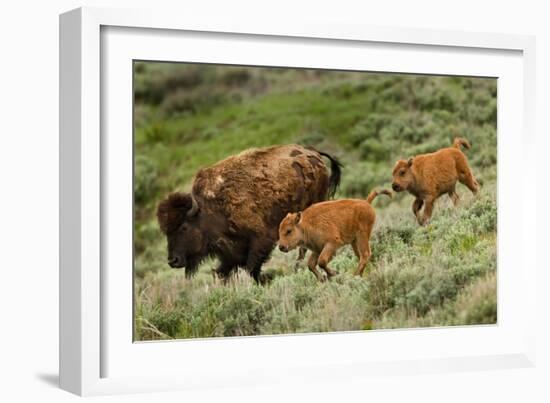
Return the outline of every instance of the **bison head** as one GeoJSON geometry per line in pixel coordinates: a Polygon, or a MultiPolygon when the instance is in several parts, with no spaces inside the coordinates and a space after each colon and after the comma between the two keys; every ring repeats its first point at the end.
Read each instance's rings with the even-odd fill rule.
{"type": "Polygon", "coordinates": [[[393,175],[392,188],[394,191],[399,192],[407,190],[412,183],[414,183],[414,177],[412,171],[413,157],[408,160],[399,160],[394,167],[392,175],[393,175]]]}
{"type": "Polygon", "coordinates": [[[284,252],[288,252],[294,249],[302,243],[303,238],[303,234],[302,229],[300,226],[301,212],[296,213],[288,213],[284,219],[281,222],[279,226],[279,249],[284,252]]]}
{"type": "Polygon", "coordinates": [[[157,217],[161,230],[167,236],[168,250],[168,264],[174,268],[186,268],[186,276],[192,276],[196,271],[201,261],[206,254],[206,243],[203,239],[203,235],[200,226],[200,207],[195,197],[191,194],[178,192],[171,194],[157,206],[157,217]]]}

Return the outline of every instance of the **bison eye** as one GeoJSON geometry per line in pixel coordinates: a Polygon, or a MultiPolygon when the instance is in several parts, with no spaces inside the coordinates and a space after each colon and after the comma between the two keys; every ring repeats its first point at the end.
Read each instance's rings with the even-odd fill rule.
{"type": "Polygon", "coordinates": [[[286,235],[290,235],[292,233],[292,229],[288,229],[286,232],[286,235]]]}
{"type": "Polygon", "coordinates": [[[404,176],[405,175],[405,171],[400,171],[400,176],[404,176]]]}

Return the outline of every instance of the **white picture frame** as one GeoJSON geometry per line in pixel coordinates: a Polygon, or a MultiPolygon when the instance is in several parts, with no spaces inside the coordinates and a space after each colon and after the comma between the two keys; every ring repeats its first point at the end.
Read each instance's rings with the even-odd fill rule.
{"type": "Polygon", "coordinates": [[[536,279],[535,244],[527,234],[535,234],[536,221],[533,194],[535,173],[533,114],[535,82],[535,39],[528,36],[359,26],[313,21],[281,25],[278,21],[234,19],[216,20],[158,11],[82,8],[60,15],[60,387],[80,395],[88,395],[328,380],[374,375],[524,367],[535,365],[534,317],[536,279]],[[131,265],[127,267],[131,244],[131,210],[127,210],[131,190],[131,125],[127,119],[131,109],[131,70],[126,62],[144,55],[150,60],[203,61],[218,63],[315,67],[439,74],[465,74],[499,77],[499,169],[499,241],[498,325],[492,326],[418,329],[402,331],[353,332],[316,335],[272,336],[145,343],[133,343],[131,336],[131,319],[127,313],[132,300],[131,265]],[[320,49],[338,56],[322,59],[320,49]],[[118,271],[108,270],[115,262],[124,268],[118,271]],[[120,297],[116,302],[112,296],[115,290],[120,297]],[[515,157],[514,167],[506,163],[515,157]]]}

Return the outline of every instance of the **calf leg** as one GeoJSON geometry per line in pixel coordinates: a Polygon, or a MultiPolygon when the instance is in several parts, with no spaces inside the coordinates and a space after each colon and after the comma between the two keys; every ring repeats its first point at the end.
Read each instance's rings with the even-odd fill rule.
{"type": "Polygon", "coordinates": [[[353,274],[361,277],[369,260],[371,255],[370,240],[370,231],[363,234],[359,234],[355,242],[356,247],[359,253],[359,263],[356,272],[353,274]]]}
{"type": "Polygon", "coordinates": [[[422,207],[424,203],[423,199],[417,198],[413,201],[412,210],[415,216],[419,222],[420,224],[420,217],[419,212],[422,207]]]}
{"type": "Polygon", "coordinates": [[[305,258],[307,251],[307,249],[303,247],[300,247],[299,250],[299,254],[296,261],[294,265],[294,271],[297,272],[299,267],[299,262],[301,261],[305,258]]]}
{"type": "Polygon", "coordinates": [[[459,175],[458,180],[463,184],[468,187],[471,192],[475,195],[478,193],[479,188],[479,184],[473,175],[471,171],[471,169],[460,174],[459,175]]]}
{"type": "Polygon", "coordinates": [[[307,251],[307,249],[303,247],[300,247],[299,249],[299,253],[297,259],[299,261],[303,260],[305,258],[307,251]]]}
{"type": "Polygon", "coordinates": [[[338,247],[337,245],[331,243],[327,243],[324,247],[319,256],[318,264],[326,273],[329,278],[334,276],[338,273],[328,267],[328,264],[333,257],[338,247]]]}
{"type": "Polygon", "coordinates": [[[425,200],[425,205],[422,219],[418,221],[420,225],[426,225],[430,222],[429,221],[431,218],[435,201],[435,198],[431,197],[425,200]]]}
{"type": "Polygon", "coordinates": [[[320,272],[316,268],[319,255],[318,253],[312,252],[308,260],[308,267],[310,271],[314,274],[319,281],[323,281],[324,279],[320,272]]]}
{"type": "Polygon", "coordinates": [[[453,204],[455,207],[457,206],[459,201],[459,197],[454,188],[448,193],[448,194],[453,203],[453,204]]]}
{"type": "Polygon", "coordinates": [[[360,254],[356,244],[356,241],[354,241],[350,244],[352,245],[352,250],[353,248],[354,253],[358,259],[360,258],[360,254]]]}

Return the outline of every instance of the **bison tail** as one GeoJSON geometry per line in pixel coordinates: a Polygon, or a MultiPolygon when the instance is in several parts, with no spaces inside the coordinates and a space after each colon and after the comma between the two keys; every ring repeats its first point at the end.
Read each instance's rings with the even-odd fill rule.
{"type": "Polygon", "coordinates": [[[382,194],[384,194],[392,198],[393,195],[391,191],[385,189],[378,191],[374,190],[370,192],[366,200],[370,205],[374,199],[379,195],[382,194]]]}
{"type": "Polygon", "coordinates": [[[460,150],[462,145],[465,149],[470,149],[471,147],[470,143],[464,138],[460,137],[456,137],[453,142],[453,147],[454,147],[460,150]]]}
{"type": "Polygon", "coordinates": [[[341,178],[341,172],[343,165],[334,157],[326,153],[318,151],[320,155],[324,156],[330,160],[331,166],[331,173],[329,181],[329,185],[328,196],[329,198],[333,198],[340,184],[341,178]]]}

